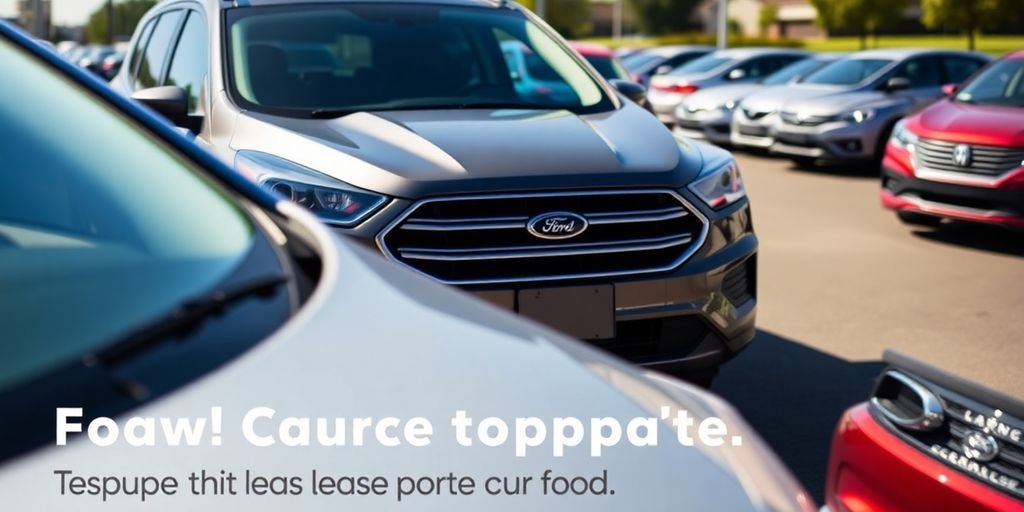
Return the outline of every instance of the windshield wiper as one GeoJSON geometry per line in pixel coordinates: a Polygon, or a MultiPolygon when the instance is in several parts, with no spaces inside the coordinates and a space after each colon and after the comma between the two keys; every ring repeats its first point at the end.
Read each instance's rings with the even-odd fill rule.
{"type": "Polygon", "coordinates": [[[255,278],[230,287],[213,291],[183,302],[165,316],[134,330],[100,351],[86,355],[83,359],[87,365],[99,363],[110,365],[129,359],[141,352],[162,344],[172,336],[186,334],[195,329],[209,317],[223,313],[226,308],[243,299],[251,297],[268,297],[289,280],[284,275],[272,275],[255,278]]]}

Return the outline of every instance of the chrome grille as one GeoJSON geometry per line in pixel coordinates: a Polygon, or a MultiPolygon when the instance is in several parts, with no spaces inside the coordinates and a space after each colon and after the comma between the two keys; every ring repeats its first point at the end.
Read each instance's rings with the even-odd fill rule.
{"type": "Polygon", "coordinates": [[[980,145],[969,145],[971,153],[971,160],[968,166],[959,166],[954,161],[954,148],[960,144],[949,142],[922,138],[915,144],[914,159],[915,167],[939,171],[954,172],[993,177],[1022,166],[1024,159],[1024,148],[1015,148],[980,145]]]}
{"type": "Polygon", "coordinates": [[[835,120],[835,118],[831,116],[805,116],[790,112],[781,112],[780,117],[784,123],[789,124],[803,126],[816,126],[835,120]]]}
{"type": "Polygon", "coordinates": [[[700,247],[707,234],[707,220],[675,192],[657,190],[540,193],[450,197],[419,201],[378,235],[378,245],[385,254],[396,261],[443,282],[462,285],[588,278],[666,271],[675,268],[700,247]],[[533,217],[553,212],[570,212],[586,219],[587,227],[579,236],[563,239],[544,239],[531,234],[526,227],[533,217]]]}

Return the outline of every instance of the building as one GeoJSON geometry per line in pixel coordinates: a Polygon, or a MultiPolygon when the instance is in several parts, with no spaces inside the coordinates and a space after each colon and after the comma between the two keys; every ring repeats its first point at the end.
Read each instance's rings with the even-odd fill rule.
{"type": "Polygon", "coordinates": [[[51,0],[17,0],[17,23],[27,31],[40,38],[49,38],[51,33],[51,0]]]}

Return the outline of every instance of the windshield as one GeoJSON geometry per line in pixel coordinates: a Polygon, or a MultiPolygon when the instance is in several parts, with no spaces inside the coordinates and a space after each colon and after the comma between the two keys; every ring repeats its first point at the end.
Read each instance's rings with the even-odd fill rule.
{"type": "Polygon", "coordinates": [[[601,76],[609,80],[613,79],[630,80],[628,72],[620,65],[618,61],[610,57],[604,56],[585,56],[585,58],[598,72],[601,76]]]}
{"type": "Polygon", "coordinates": [[[636,72],[640,71],[654,63],[664,61],[666,58],[654,52],[641,51],[631,54],[623,58],[622,62],[625,67],[630,70],[636,72]]]}
{"type": "Polygon", "coordinates": [[[235,203],[173,153],[139,131],[122,116],[56,72],[40,64],[7,41],[0,38],[0,58],[6,73],[0,84],[0,154],[5,159],[0,169],[0,306],[4,343],[0,343],[0,392],[110,344],[132,330],[166,314],[183,301],[211,289],[249,253],[255,229],[235,203]]]}
{"type": "Polygon", "coordinates": [[[1024,59],[1008,59],[995,62],[967,84],[955,97],[955,101],[959,102],[986,105],[1024,107],[1024,59]]]}
{"type": "Polygon", "coordinates": [[[893,62],[888,59],[842,59],[829,64],[808,76],[801,82],[808,84],[831,85],[856,85],[862,83],[893,62]]]}
{"type": "Polygon", "coordinates": [[[272,114],[303,117],[338,116],[368,110],[475,108],[526,108],[567,109],[581,114],[606,110],[615,106],[597,82],[556,39],[515,10],[471,7],[410,4],[347,4],[244,8],[228,10],[230,82],[233,96],[243,107],[272,114]]]}
{"type": "Polygon", "coordinates": [[[734,59],[728,57],[712,55],[707,55],[691,61],[673,70],[670,75],[681,75],[695,73],[704,73],[712,71],[734,62],[734,59]]]}
{"type": "Polygon", "coordinates": [[[814,59],[803,59],[787,66],[772,74],[765,78],[762,83],[765,85],[783,85],[791,82],[795,80],[799,80],[816,70],[827,64],[827,62],[814,59]]]}

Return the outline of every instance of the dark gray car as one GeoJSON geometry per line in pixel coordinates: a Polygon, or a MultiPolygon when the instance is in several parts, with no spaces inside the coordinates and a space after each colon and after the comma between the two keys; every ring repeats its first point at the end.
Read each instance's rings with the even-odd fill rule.
{"type": "Polygon", "coordinates": [[[826,67],[809,76],[798,86],[750,97],[741,103],[741,110],[759,115],[769,112],[779,112],[772,131],[772,151],[806,163],[820,160],[845,162],[878,160],[894,124],[901,118],[922,108],[942,97],[941,85],[961,82],[991,59],[984,55],[959,51],[916,49],[861,51],[826,67]]]}
{"type": "Polygon", "coordinates": [[[298,4],[277,0],[253,0],[239,7],[221,1],[162,2],[141,21],[130,56],[113,86],[146,102],[197,133],[197,140],[251,178],[304,206],[339,231],[373,246],[394,262],[537,320],[641,364],[692,372],[711,371],[751,341],[755,332],[757,243],[742,182],[734,159],[725,151],[675,138],[645,110],[620,95],[541,21],[513,4],[455,0],[441,2],[322,2],[298,4]],[[561,83],[572,96],[552,96],[516,80],[500,49],[514,39],[536,55],[534,72],[561,83]]]}

